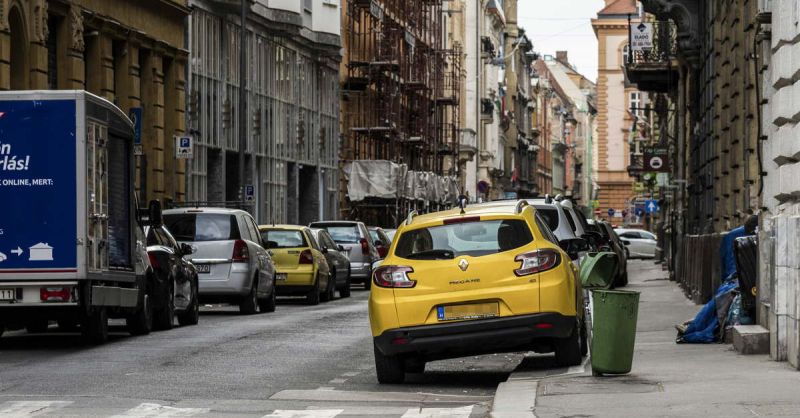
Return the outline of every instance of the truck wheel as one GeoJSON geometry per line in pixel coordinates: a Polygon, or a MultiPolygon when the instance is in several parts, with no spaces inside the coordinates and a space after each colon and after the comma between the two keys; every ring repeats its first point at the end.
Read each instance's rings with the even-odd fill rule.
{"type": "Polygon", "coordinates": [[[166,298],[162,307],[155,313],[154,322],[155,329],[160,330],[169,330],[173,328],[175,315],[174,294],[174,286],[172,281],[170,280],[171,284],[167,286],[168,288],[166,298]]]}
{"type": "Polygon", "coordinates": [[[581,338],[577,319],[568,338],[555,338],[555,354],[557,366],[566,367],[580,365],[582,360],[580,342],[581,338]]]}
{"type": "Polygon", "coordinates": [[[313,286],[306,296],[306,305],[318,305],[320,302],[320,287],[319,278],[317,277],[313,286]]]}
{"type": "Polygon", "coordinates": [[[257,313],[258,306],[257,299],[257,277],[253,279],[253,283],[250,291],[248,295],[240,302],[239,307],[240,313],[246,315],[251,315],[257,313]]]}
{"type": "Polygon", "coordinates": [[[130,334],[135,336],[140,335],[148,335],[152,329],[153,323],[153,307],[149,294],[145,294],[143,299],[142,306],[138,309],[136,313],[126,318],[128,330],[130,334]]]}
{"type": "Polygon", "coordinates": [[[348,272],[345,284],[340,288],[339,289],[339,293],[341,298],[346,298],[351,296],[351,283],[350,270],[348,270],[348,272]]]}
{"type": "Polygon", "coordinates": [[[397,356],[384,356],[373,342],[374,348],[374,354],[377,378],[378,382],[382,384],[396,384],[403,383],[405,378],[405,369],[403,360],[397,356]]]}
{"type": "Polygon", "coordinates": [[[49,327],[49,321],[45,319],[40,319],[34,320],[26,323],[25,328],[28,333],[43,333],[47,331],[49,327]]]}
{"type": "Polygon", "coordinates": [[[181,326],[185,326],[194,325],[198,324],[199,320],[199,308],[200,306],[198,298],[198,290],[197,283],[195,283],[192,288],[192,300],[191,304],[186,311],[178,315],[178,321],[181,326]]]}
{"type": "Polygon", "coordinates": [[[83,336],[90,344],[99,345],[105,343],[108,339],[108,317],[106,307],[99,307],[94,309],[85,317],[81,328],[83,336]]]}
{"type": "Polygon", "coordinates": [[[259,308],[262,313],[273,312],[276,310],[276,288],[273,280],[272,289],[270,295],[267,299],[259,300],[259,308]]]}

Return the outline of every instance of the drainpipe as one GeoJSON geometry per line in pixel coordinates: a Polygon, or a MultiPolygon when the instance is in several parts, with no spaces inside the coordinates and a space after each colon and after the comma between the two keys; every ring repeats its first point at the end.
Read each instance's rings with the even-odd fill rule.
{"type": "Polygon", "coordinates": [[[250,0],[241,0],[240,23],[240,61],[239,76],[240,80],[239,87],[239,127],[238,156],[239,171],[238,174],[239,198],[240,202],[244,202],[245,172],[245,156],[247,141],[247,95],[246,91],[247,85],[247,68],[246,70],[247,58],[246,52],[247,46],[247,32],[246,28],[247,10],[247,2],[250,0]]]}

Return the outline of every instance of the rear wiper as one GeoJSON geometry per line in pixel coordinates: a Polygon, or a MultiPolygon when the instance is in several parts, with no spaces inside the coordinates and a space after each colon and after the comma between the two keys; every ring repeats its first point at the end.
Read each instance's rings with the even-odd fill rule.
{"type": "Polygon", "coordinates": [[[433,249],[435,250],[430,250],[413,253],[407,256],[406,258],[411,259],[420,259],[424,258],[439,259],[451,259],[455,258],[453,251],[449,250],[439,249],[433,249]]]}

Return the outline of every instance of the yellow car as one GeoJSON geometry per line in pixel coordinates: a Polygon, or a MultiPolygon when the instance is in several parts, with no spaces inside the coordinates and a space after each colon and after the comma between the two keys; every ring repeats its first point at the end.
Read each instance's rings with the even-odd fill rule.
{"type": "Polygon", "coordinates": [[[557,363],[562,366],[579,365],[587,351],[582,292],[576,268],[534,208],[523,201],[515,205],[469,207],[417,216],[412,213],[399,228],[383,263],[373,272],[373,284],[369,300],[369,313],[378,381],[382,383],[402,383],[406,373],[422,373],[427,361],[491,353],[520,351],[555,352],[557,363]]]}
{"type": "Polygon", "coordinates": [[[264,244],[270,252],[276,271],[275,278],[277,295],[306,295],[306,303],[310,305],[317,305],[321,301],[328,301],[334,299],[335,289],[335,281],[331,278],[329,266],[319,246],[308,227],[291,225],[258,226],[264,244]]]}

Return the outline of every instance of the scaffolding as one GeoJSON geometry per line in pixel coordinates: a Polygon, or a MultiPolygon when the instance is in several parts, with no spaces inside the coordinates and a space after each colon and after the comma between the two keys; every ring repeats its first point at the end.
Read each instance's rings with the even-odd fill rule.
{"type": "MultiPolygon", "coordinates": [[[[459,46],[447,49],[443,33],[443,0],[349,0],[344,8],[343,31],[345,50],[342,83],[342,110],[343,160],[385,160],[406,165],[411,170],[442,175],[456,175],[460,125],[458,108],[463,77],[462,52],[459,46]]],[[[354,203],[345,197],[341,200],[342,216],[349,217],[365,211],[353,210],[354,203]]],[[[392,206],[406,207],[393,201],[392,206]]],[[[387,218],[383,223],[393,226],[387,218]]]]}

